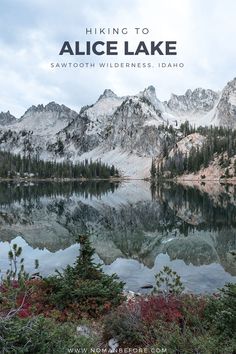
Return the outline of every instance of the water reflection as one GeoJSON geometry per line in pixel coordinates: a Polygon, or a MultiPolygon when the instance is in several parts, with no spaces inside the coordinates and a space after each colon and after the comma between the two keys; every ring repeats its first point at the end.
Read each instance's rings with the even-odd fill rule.
{"type": "MultiPolygon", "coordinates": [[[[159,185],[155,187],[144,181],[130,181],[120,183],[94,182],[88,183],[49,183],[43,182],[31,185],[0,184],[0,241],[10,242],[19,234],[31,249],[31,255],[38,249],[43,250],[41,263],[54,265],[49,259],[59,252],[57,262],[73,262],[70,252],[66,255],[73,245],[77,234],[89,232],[99,260],[104,261],[104,269],[108,272],[115,269],[131,288],[136,289],[147,279],[153,281],[155,272],[165,263],[177,268],[185,277],[186,285],[192,289],[212,290],[227,281],[233,280],[236,273],[235,251],[236,247],[236,200],[235,187],[219,185],[212,190],[212,186],[200,185],[195,187],[172,184],[159,185]],[[65,253],[62,260],[62,249],[65,253]],[[205,282],[200,286],[199,282],[205,282]]],[[[2,246],[0,253],[2,266],[7,262],[2,246]]]]}
{"type": "Polygon", "coordinates": [[[22,203],[29,203],[35,201],[40,201],[40,198],[45,197],[54,198],[62,196],[70,196],[74,194],[77,196],[81,196],[86,199],[94,197],[98,198],[103,195],[111,192],[112,194],[118,187],[120,182],[110,182],[106,180],[99,182],[95,180],[90,181],[58,182],[28,182],[23,183],[9,182],[0,182],[0,205],[6,205],[11,204],[15,202],[22,203]]]}

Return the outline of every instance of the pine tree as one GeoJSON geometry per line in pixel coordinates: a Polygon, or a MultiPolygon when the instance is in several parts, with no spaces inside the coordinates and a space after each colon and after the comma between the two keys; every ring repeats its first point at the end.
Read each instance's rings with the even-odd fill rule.
{"type": "Polygon", "coordinates": [[[151,178],[155,178],[156,176],[157,171],[156,168],[155,162],[153,158],[152,157],[151,171],[150,169],[151,177],[151,178]]]}

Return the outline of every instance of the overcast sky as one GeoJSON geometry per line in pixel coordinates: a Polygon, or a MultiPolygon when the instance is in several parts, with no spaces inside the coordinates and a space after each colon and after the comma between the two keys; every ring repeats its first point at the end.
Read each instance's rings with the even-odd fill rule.
{"type": "Polygon", "coordinates": [[[183,94],[188,88],[204,87],[219,90],[230,80],[235,77],[236,57],[235,41],[236,35],[236,26],[235,22],[236,6],[235,0],[130,0],[87,0],[83,2],[76,0],[1,0],[0,7],[0,78],[1,82],[0,99],[0,111],[9,111],[19,118],[30,105],[54,101],[64,104],[77,110],[84,105],[93,103],[107,87],[119,95],[135,94],[150,85],[155,85],[159,100],[168,99],[171,93],[183,94]],[[64,69],[50,69],[50,62],[89,62],[98,64],[98,62],[132,62],[134,58],[120,55],[115,57],[71,57],[67,55],[58,55],[64,40],[76,41],[116,40],[120,43],[127,39],[132,50],[139,41],[147,42],[164,40],[176,40],[178,55],[169,57],[140,55],[134,60],[143,63],[151,63],[153,67],[148,69],[102,69],[98,68],[64,69]],[[85,28],[104,28],[128,28],[130,34],[117,36],[85,35],[85,28]],[[184,63],[184,69],[159,69],[156,63],[171,62],[184,63]],[[150,29],[149,35],[134,35],[134,27],[150,29]]]}

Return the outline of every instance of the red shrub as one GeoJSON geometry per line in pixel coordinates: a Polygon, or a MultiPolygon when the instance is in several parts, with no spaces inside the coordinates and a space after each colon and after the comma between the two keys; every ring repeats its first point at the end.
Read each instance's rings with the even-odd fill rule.
{"type": "Polygon", "coordinates": [[[22,308],[18,313],[18,317],[22,318],[26,318],[31,316],[32,315],[30,311],[30,310],[22,308]]]}
{"type": "Polygon", "coordinates": [[[161,295],[156,296],[152,295],[151,296],[138,298],[129,301],[127,305],[128,307],[128,311],[139,314],[140,318],[143,322],[149,323],[149,324],[161,319],[165,320],[166,322],[177,321],[183,317],[180,308],[181,308],[179,299],[174,296],[165,297],[161,295]]]}

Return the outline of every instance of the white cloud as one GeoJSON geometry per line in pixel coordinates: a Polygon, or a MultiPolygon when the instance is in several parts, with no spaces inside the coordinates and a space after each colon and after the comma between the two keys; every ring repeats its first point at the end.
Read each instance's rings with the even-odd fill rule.
{"type": "MultiPolygon", "coordinates": [[[[133,94],[152,84],[156,86],[159,99],[168,99],[171,92],[182,93],[188,88],[202,87],[221,89],[235,74],[236,51],[232,41],[236,35],[236,27],[234,21],[236,2],[232,0],[225,2],[218,0],[183,0],[179,3],[175,0],[149,0],[145,1],[137,0],[102,0],[98,1],[88,0],[83,3],[72,0],[65,2],[61,0],[54,0],[50,2],[43,0],[16,0],[13,7],[9,1],[3,0],[1,5],[0,24],[0,78],[2,85],[0,96],[0,110],[10,110],[19,117],[31,104],[44,103],[54,100],[76,109],[82,105],[93,103],[104,89],[109,87],[120,95],[133,94]],[[169,40],[177,40],[178,57],[171,57],[171,61],[184,62],[184,69],[109,69],[100,70],[95,68],[83,69],[49,70],[49,63],[57,61],[88,61],[87,58],[72,58],[57,55],[64,40],[81,41],[100,39],[116,39],[120,42],[128,39],[132,48],[140,40],[150,41],[169,40]],[[130,31],[128,36],[85,36],[85,27],[128,27],[130,31]],[[148,35],[136,36],[132,30],[135,27],[147,27],[151,30],[148,35]]],[[[143,57],[129,58],[120,56],[110,58],[91,57],[89,61],[96,62],[101,60],[123,62],[138,61],[155,63],[170,59],[161,57],[143,57]]]]}

